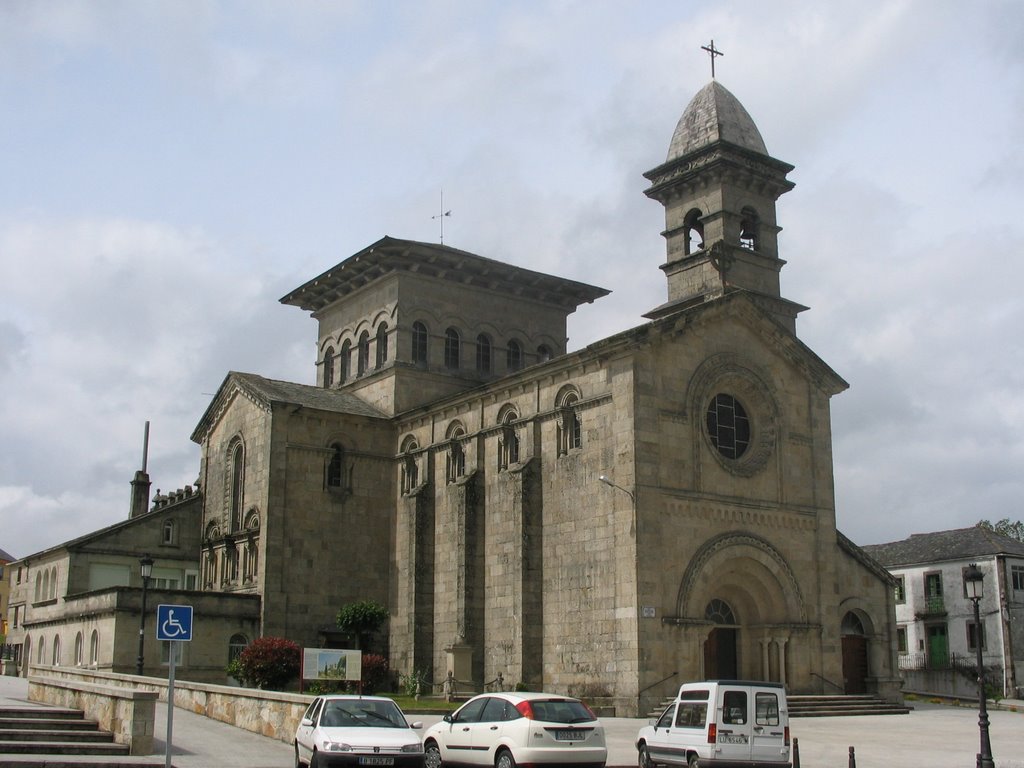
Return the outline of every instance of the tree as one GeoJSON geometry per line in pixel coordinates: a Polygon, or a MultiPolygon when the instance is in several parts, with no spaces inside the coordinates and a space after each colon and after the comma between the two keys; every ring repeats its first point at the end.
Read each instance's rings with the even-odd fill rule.
{"type": "Polygon", "coordinates": [[[977,526],[996,533],[1019,541],[1024,542],[1024,523],[1020,520],[1013,522],[1008,518],[1004,518],[993,524],[985,519],[978,521],[977,526]]]}
{"type": "Polygon", "coordinates": [[[370,600],[364,600],[345,605],[339,610],[336,621],[339,628],[353,634],[358,648],[362,648],[365,636],[378,630],[389,617],[388,610],[380,604],[370,600]]]}
{"type": "Polygon", "coordinates": [[[262,637],[255,640],[243,650],[237,659],[237,669],[229,668],[229,673],[233,676],[240,671],[243,682],[261,689],[281,690],[300,673],[301,661],[301,649],[296,643],[285,638],[277,637],[262,637]]]}

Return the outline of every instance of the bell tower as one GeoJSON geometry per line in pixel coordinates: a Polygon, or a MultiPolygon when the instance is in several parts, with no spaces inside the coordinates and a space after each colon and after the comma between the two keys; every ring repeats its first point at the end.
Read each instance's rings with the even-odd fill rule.
{"type": "Polygon", "coordinates": [[[794,334],[796,314],[807,308],[784,299],[780,295],[779,273],[786,262],[779,258],[775,201],[795,185],[785,177],[793,166],[771,157],[753,120],[736,97],[714,79],[694,96],[677,124],[665,163],[643,175],[652,183],[644,194],[665,206],[667,258],[662,267],[668,282],[668,301],[645,315],[654,319],[696,302],[712,300],[736,289],[745,291],[794,334]]]}

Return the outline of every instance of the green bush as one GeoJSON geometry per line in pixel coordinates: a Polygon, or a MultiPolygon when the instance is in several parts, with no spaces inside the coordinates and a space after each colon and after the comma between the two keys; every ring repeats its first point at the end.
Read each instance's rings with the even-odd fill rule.
{"type": "Polygon", "coordinates": [[[382,605],[370,600],[365,600],[348,604],[342,607],[337,614],[336,621],[338,627],[352,634],[361,649],[364,644],[365,636],[378,630],[389,617],[388,610],[382,605]]]}
{"type": "Polygon", "coordinates": [[[285,638],[275,637],[263,637],[255,640],[240,653],[238,660],[244,683],[261,689],[282,690],[287,684],[299,675],[301,663],[301,649],[296,643],[285,638]]]}

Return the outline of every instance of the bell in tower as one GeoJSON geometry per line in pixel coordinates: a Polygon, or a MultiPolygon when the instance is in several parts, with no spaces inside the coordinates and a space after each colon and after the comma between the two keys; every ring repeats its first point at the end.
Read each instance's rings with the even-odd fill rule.
{"type": "Polygon", "coordinates": [[[770,156],[754,121],[733,94],[714,79],[693,97],[677,124],[665,163],[643,175],[652,183],[644,194],[662,203],[666,212],[667,260],[662,266],[668,281],[668,302],[645,315],[654,319],[696,302],[712,300],[737,289],[745,291],[793,333],[797,313],[807,308],[781,298],[779,274],[785,262],[778,255],[777,199],[795,185],[785,177],[794,167],[770,156]]]}

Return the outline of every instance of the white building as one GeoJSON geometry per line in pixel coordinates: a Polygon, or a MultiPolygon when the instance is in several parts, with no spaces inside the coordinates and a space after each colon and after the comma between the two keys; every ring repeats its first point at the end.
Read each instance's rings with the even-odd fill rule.
{"type": "Polygon", "coordinates": [[[936,693],[968,693],[976,665],[977,643],[981,641],[983,662],[993,682],[1002,679],[1003,696],[1017,696],[1024,672],[1024,543],[980,527],[917,534],[900,541],[863,547],[897,579],[896,596],[897,644],[906,690],[924,689],[936,693]],[[975,622],[973,604],[968,598],[963,574],[971,563],[976,563],[984,575],[984,595],[980,603],[980,628],[975,622]]]}

